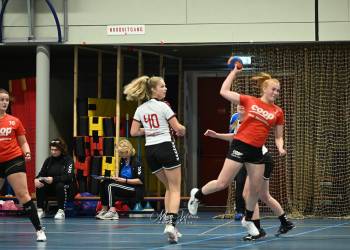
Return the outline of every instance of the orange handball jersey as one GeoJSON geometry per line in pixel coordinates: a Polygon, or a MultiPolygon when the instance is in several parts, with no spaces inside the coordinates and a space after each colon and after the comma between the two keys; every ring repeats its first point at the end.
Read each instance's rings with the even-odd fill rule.
{"type": "Polygon", "coordinates": [[[245,110],[245,119],[241,124],[234,138],[252,146],[257,147],[261,147],[264,145],[269,134],[269,130],[275,126],[284,124],[284,114],[281,108],[274,104],[268,104],[264,102],[260,99],[255,97],[244,95],[240,95],[240,105],[244,106],[245,110]]]}
{"type": "Polygon", "coordinates": [[[23,155],[22,151],[17,141],[17,136],[25,135],[25,130],[20,120],[13,116],[6,114],[5,113],[5,117],[0,118],[0,163],[8,161],[17,157],[23,155]]]}

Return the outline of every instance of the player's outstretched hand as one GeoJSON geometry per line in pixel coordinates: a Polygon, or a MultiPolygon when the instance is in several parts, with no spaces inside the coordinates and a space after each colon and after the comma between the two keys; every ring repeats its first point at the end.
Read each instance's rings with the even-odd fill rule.
{"type": "Polygon", "coordinates": [[[279,154],[280,156],[284,156],[288,153],[287,152],[286,150],[282,148],[283,149],[279,149],[279,154]]]}
{"type": "Polygon", "coordinates": [[[203,134],[206,136],[207,136],[211,137],[216,138],[217,134],[215,131],[209,129],[203,134]]]}

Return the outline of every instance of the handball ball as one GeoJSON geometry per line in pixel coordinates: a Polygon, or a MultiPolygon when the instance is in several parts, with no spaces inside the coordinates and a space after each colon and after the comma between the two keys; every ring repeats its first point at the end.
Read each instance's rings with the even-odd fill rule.
{"type": "Polygon", "coordinates": [[[237,69],[242,69],[243,67],[243,63],[241,59],[239,57],[235,56],[234,57],[230,57],[229,61],[228,61],[227,65],[230,70],[233,70],[235,67],[236,64],[237,69]]]}

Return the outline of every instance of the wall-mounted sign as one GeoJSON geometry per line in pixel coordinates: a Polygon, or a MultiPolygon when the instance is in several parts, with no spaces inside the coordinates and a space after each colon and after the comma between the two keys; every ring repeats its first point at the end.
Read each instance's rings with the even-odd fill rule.
{"type": "Polygon", "coordinates": [[[145,34],[145,25],[111,25],[107,26],[107,35],[140,35],[145,34]]]}

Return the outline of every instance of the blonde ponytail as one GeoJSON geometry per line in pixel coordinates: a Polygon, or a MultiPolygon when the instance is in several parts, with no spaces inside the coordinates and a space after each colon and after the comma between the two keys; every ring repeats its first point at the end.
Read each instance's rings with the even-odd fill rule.
{"type": "Polygon", "coordinates": [[[266,80],[272,79],[271,75],[267,73],[262,72],[260,73],[256,76],[252,77],[252,81],[253,80],[257,81],[257,84],[260,90],[262,91],[262,90],[266,85],[266,80]]]}
{"type": "Polygon", "coordinates": [[[124,87],[124,92],[122,92],[126,95],[126,99],[129,101],[138,101],[138,100],[142,101],[149,98],[147,91],[147,82],[150,78],[147,76],[142,76],[133,80],[128,84],[124,87]]]}
{"type": "Polygon", "coordinates": [[[148,100],[152,98],[152,88],[156,89],[157,84],[161,81],[165,81],[162,77],[154,76],[151,77],[147,76],[142,76],[133,80],[129,84],[124,87],[124,92],[122,92],[126,95],[126,99],[129,101],[143,101],[146,99],[148,100]]]}
{"type": "Polygon", "coordinates": [[[253,80],[257,81],[257,84],[262,94],[264,93],[264,88],[266,88],[270,82],[278,83],[279,85],[279,80],[275,78],[272,78],[270,74],[262,72],[263,73],[260,73],[256,76],[252,77],[252,81],[253,80]]]}

